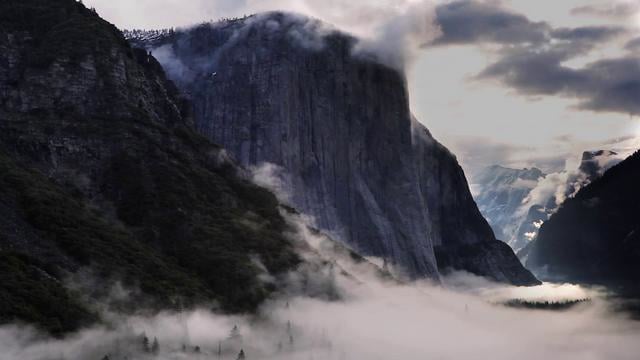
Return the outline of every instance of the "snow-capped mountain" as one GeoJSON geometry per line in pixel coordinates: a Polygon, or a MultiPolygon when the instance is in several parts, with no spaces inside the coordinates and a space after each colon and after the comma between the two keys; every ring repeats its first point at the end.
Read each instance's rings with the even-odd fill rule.
{"type": "Polygon", "coordinates": [[[572,197],[582,188],[601,176],[606,171],[621,160],[616,152],[604,150],[584,151],[579,167],[574,170],[568,170],[547,174],[536,168],[514,169],[496,165],[488,167],[476,174],[472,179],[475,189],[475,199],[481,212],[487,219],[499,239],[508,243],[515,251],[519,251],[526,247],[536,237],[541,226],[558,207],[563,203],[566,198],[572,197]]]}

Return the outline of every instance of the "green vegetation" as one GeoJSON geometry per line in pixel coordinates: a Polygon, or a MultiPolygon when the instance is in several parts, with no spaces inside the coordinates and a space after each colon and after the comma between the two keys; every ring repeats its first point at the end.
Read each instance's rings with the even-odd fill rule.
{"type": "Polygon", "coordinates": [[[32,34],[34,50],[30,55],[28,60],[30,66],[47,67],[54,59],[67,58],[72,61],[80,61],[89,54],[100,56],[108,56],[112,43],[119,43],[123,46],[128,46],[121,34],[115,27],[105,21],[98,18],[95,13],[76,1],[60,0],[30,0],[26,1],[0,1],[0,30],[5,33],[26,31],[32,34]]]}
{"type": "Polygon", "coordinates": [[[174,263],[163,258],[161,253],[146,245],[135,240],[130,232],[109,223],[102,219],[97,212],[87,208],[83,203],[37,172],[26,170],[18,166],[6,156],[0,154],[0,195],[16,198],[28,223],[43,232],[45,237],[54,241],[56,246],[82,265],[94,267],[98,274],[131,281],[127,285],[134,286],[139,285],[145,293],[155,296],[163,304],[168,304],[173,296],[179,295],[189,298],[199,295],[207,295],[206,288],[174,263]]]}
{"type": "Polygon", "coordinates": [[[577,305],[592,301],[589,299],[563,300],[561,301],[541,301],[518,299],[512,299],[501,304],[508,307],[517,308],[527,309],[542,310],[550,310],[554,311],[565,310],[569,309],[577,305]]]}
{"type": "Polygon", "coordinates": [[[41,268],[45,267],[34,259],[27,256],[0,250],[0,310],[0,323],[23,321],[38,324],[46,330],[55,335],[71,331],[97,320],[97,316],[88,310],[77,300],[77,296],[65,289],[58,280],[50,276],[41,268]]]}
{"type": "MultiPolygon", "coordinates": [[[[60,59],[71,60],[63,67],[72,76],[78,68],[77,61],[94,54],[100,81],[78,106],[74,92],[62,92],[50,108],[42,107],[24,111],[9,107],[3,110],[3,119],[0,123],[0,202],[10,209],[0,208],[0,217],[6,211],[39,236],[35,241],[49,249],[55,249],[62,255],[46,256],[29,248],[29,242],[14,257],[42,262],[43,273],[56,279],[51,286],[29,298],[19,285],[24,278],[39,286],[45,286],[43,278],[21,270],[34,268],[27,265],[7,267],[12,286],[4,288],[3,301],[24,300],[25,312],[8,307],[0,307],[0,323],[20,319],[38,324],[53,332],[70,331],[84,324],[58,307],[40,310],[39,304],[59,304],[67,296],[60,280],[79,269],[90,268],[104,289],[88,289],[93,297],[105,296],[113,280],[122,281],[125,287],[138,290],[126,304],[118,304],[120,310],[178,308],[217,302],[223,310],[238,312],[253,311],[274,289],[274,285],[258,279],[264,269],[275,275],[293,269],[300,261],[288,239],[283,235],[287,226],[280,214],[275,196],[238,175],[234,164],[220,164],[218,157],[220,149],[196,133],[178,111],[180,102],[158,65],[142,54],[132,52],[117,29],[74,0],[12,0],[0,2],[0,29],[10,34],[25,33],[28,40],[17,60],[17,69],[35,69],[46,74],[52,61],[60,59]],[[122,62],[126,70],[125,83],[112,77],[122,62]],[[60,326],[49,324],[50,318],[59,320],[60,326]]],[[[16,77],[19,86],[32,89],[34,98],[56,92],[47,87],[47,74],[40,78],[16,77]]],[[[6,248],[7,239],[0,230],[0,249],[6,248]]],[[[89,322],[96,317],[84,316],[89,322]]]]}

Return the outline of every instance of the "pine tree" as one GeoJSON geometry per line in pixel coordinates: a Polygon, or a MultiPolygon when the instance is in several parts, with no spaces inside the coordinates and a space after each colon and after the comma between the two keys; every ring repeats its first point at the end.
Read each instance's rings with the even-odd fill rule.
{"type": "Polygon", "coordinates": [[[146,333],[143,333],[142,342],[142,350],[145,352],[150,352],[149,339],[146,335],[146,333]]]}
{"type": "Polygon", "coordinates": [[[154,354],[158,354],[159,350],[159,343],[156,337],[155,336],[151,347],[151,352],[154,354]]]}
{"type": "Polygon", "coordinates": [[[241,336],[240,333],[239,329],[237,325],[234,325],[234,326],[231,331],[229,337],[229,339],[236,339],[240,337],[241,336]]]}
{"type": "Polygon", "coordinates": [[[244,360],[246,359],[245,354],[243,350],[244,349],[241,349],[239,354],[238,355],[237,360],[244,360]]]}

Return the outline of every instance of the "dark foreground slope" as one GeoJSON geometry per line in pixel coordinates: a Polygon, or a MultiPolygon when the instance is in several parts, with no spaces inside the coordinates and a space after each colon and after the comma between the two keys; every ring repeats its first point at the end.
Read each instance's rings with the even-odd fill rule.
{"type": "MultiPolygon", "coordinates": [[[[343,240],[362,254],[382,257],[404,269],[412,276],[439,277],[434,248],[441,254],[458,251],[459,246],[483,248],[482,257],[497,266],[461,267],[479,274],[517,284],[536,284],[535,278],[512,256],[504,256],[484,244],[496,241],[490,228],[479,212],[470,194],[465,177],[454,156],[434,139],[425,128],[411,117],[405,79],[402,73],[370,59],[353,56],[353,47],[357,40],[326,28],[324,24],[293,14],[267,13],[240,20],[209,24],[136,43],[153,50],[171,77],[193,101],[195,122],[199,132],[228,149],[245,166],[258,166],[266,161],[284,168],[283,180],[294,206],[315,218],[319,227],[343,240]]],[[[462,260],[440,264],[441,268],[467,264],[462,260]]]]}
{"type": "Polygon", "coordinates": [[[192,131],[193,125],[173,86],[165,79],[161,66],[143,51],[131,49],[119,31],[74,0],[4,0],[0,7],[0,322],[19,320],[38,323],[52,332],[69,331],[97,319],[78,293],[71,293],[63,284],[71,275],[91,268],[91,281],[99,285],[90,289],[97,296],[105,295],[112,281],[118,280],[134,291],[127,305],[159,307],[182,306],[213,300],[228,310],[253,309],[274,287],[258,279],[264,267],[273,275],[293,268],[299,261],[284,233],[286,225],[278,210],[276,198],[270,193],[247,182],[221,149],[192,131]]]}
{"type": "Polygon", "coordinates": [[[558,211],[542,226],[538,238],[531,246],[527,262],[530,267],[538,269],[549,276],[569,280],[611,284],[633,284],[637,290],[640,279],[640,197],[640,152],[633,155],[609,170],[600,178],[578,192],[574,198],[567,199],[558,211]]]}

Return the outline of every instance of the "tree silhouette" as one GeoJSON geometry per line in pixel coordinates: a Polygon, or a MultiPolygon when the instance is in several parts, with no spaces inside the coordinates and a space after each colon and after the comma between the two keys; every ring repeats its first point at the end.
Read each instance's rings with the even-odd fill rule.
{"type": "Polygon", "coordinates": [[[241,349],[239,354],[238,355],[237,360],[244,360],[246,359],[245,354],[243,349],[241,349]]]}
{"type": "Polygon", "coordinates": [[[159,350],[159,345],[158,341],[156,337],[155,336],[151,347],[151,352],[154,354],[158,354],[159,350]]]}
{"type": "Polygon", "coordinates": [[[150,352],[149,339],[146,334],[147,333],[143,333],[142,340],[142,350],[145,352],[150,352]]]}
{"type": "Polygon", "coordinates": [[[241,337],[239,329],[237,325],[234,325],[234,326],[230,332],[229,339],[237,339],[241,337]]]}

